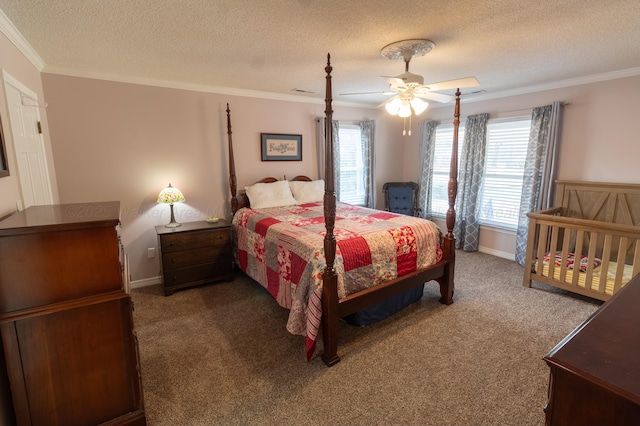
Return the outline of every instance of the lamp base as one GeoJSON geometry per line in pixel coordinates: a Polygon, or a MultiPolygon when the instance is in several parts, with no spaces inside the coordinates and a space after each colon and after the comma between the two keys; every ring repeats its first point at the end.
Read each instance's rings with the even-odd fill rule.
{"type": "Polygon", "coordinates": [[[175,228],[181,226],[181,224],[175,221],[174,215],[173,204],[170,204],[170,208],[171,214],[170,223],[166,224],[165,227],[170,228],[175,228]]]}

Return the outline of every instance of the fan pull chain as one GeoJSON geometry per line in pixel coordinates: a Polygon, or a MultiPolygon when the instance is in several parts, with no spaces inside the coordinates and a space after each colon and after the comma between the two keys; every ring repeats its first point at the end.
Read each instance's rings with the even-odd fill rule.
{"type": "Polygon", "coordinates": [[[409,135],[410,137],[411,135],[411,116],[409,116],[409,129],[407,132],[406,123],[406,118],[407,117],[403,118],[403,136],[409,135]]]}

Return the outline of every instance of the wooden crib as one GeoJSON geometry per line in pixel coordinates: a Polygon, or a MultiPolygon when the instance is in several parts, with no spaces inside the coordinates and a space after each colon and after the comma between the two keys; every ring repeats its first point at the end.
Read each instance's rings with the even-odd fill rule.
{"type": "Polygon", "coordinates": [[[556,181],[555,207],[549,209],[528,214],[529,222],[523,285],[529,288],[534,281],[601,300],[607,300],[621,288],[634,276],[640,274],[640,184],[630,184],[566,181],[556,181]]]}

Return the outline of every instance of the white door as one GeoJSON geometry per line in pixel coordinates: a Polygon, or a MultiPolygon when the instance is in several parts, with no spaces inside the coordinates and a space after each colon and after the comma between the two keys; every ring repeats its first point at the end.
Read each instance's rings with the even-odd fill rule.
{"type": "Polygon", "coordinates": [[[42,135],[40,133],[38,128],[39,118],[39,106],[36,95],[30,90],[5,72],[4,74],[5,90],[9,110],[10,128],[12,133],[17,164],[17,171],[23,197],[23,204],[25,208],[34,205],[52,204],[51,188],[42,135]]]}

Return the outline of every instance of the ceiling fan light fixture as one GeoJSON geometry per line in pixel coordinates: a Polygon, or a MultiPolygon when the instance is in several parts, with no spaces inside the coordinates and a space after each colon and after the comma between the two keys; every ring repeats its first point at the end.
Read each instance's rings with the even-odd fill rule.
{"type": "Polygon", "coordinates": [[[402,101],[398,98],[396,97],[391,100],[385,104],[385,108],[389,114],[394,115],[398,115],[399,110],[402,105],[402,101]]]}
{"type": "Polygon", "coordinates": [[[413,109],[416,115],[419,115],[423,113],[427,108],[429,104],[421,99],[416,97],[414,97],[410,102],[411,106],[413,109]]]}

